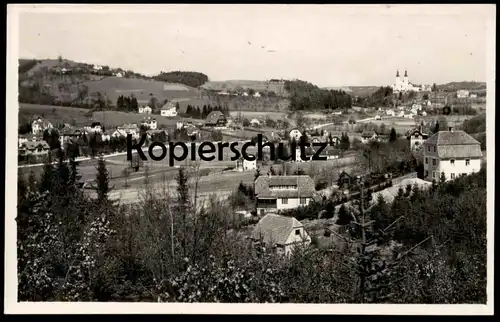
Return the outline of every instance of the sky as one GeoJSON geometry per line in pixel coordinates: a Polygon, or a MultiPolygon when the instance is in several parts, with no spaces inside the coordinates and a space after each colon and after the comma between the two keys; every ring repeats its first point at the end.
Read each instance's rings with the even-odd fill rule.
{"type": "Polygon", "coordinates": [[[377,86],[393,84],[397,68],[402,75],[407,68],[410,81],[416,84],[440,84],[452,81],[486,81],[487,22],[495,19],[495,7],[490,5],[240,5],[66,5],[61,9],[54,5],[30,5],[19,14],[19,57],[40,59],[61,57],[72,60],[119,67],[148,75],[177,70],[202,72],[214,81],[239,79],[258,80],[277,78],[306,80],[320,86],[377,86]]]}

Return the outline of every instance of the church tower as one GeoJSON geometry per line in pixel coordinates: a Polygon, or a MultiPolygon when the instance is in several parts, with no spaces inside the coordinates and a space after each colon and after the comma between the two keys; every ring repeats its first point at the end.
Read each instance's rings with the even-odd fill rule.
{"type": "Polygon", "coordinates": [[[409,83],[408,74],[407,75],[407,71],[405,68],[405,72],[403,81],[405,86],[408,87],[409,83]]]}
{"type": "Polygon", "coordinates": [[[395,90],[400,90],[401,88],[401,81],[399,73],[399,71],[398,69],[396,75],[395,90]]]}

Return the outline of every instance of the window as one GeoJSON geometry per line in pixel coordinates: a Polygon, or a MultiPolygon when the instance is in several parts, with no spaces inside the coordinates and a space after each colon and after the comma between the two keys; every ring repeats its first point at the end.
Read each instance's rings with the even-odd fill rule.
{"type": "Polygon", "coordinates": [[[470,159],[466,159],[465,162],[467,167],[468,166],[470,165],[470,159]]]}
{"type": "Polygon", "coordinates": [[[432,159],[432,163],[435,167],[436,163],[436,159],[432,159]]]}
{"type": "Polygon", "coordinates": [[[300,229],[296,229],[295,231],[295,235],[300,235],[300,229]]]}
{"type": "Polygon", "coordinates": [[[425,160],[425,164],[428,164],[428,158],[426,156],[425,160]]]}
{"type": "Polygon", "coordinates": [[[288,204],[288,198],[282,198],[282,204],[288,204]]]}
{"type": "Polygon", "coordinates": [[[430,152],[430,146],[427,147],[428,152],[430,152]]]}
{"type": "Polygon", "coordinates": [[[432,175],[432,177],[435,178],[436,176],[435,177],[435,172],[433,170],[432,175]]]}
{"type": "Polygon", "coordinates": [[[306,204],[306,200],[308,199],[304,198],[300,198],[300,204],[306,204]]]}
{"type": "Polygon", "coordinates": [[[450,160],[450,164],[453,165],[455,165],[455,160],[450,160]]]}
{"type": "Polygon", "coordinates": [[[453,173],[451,173],[451,179],[455,179],[455,174],[453,173]]]}
{"type": "Polygon", "coordinates": [[[436,152],[436,146],[434,146],[434,152],[436,152]]]}
{"type": "Polygon", "coordinates": [[[425,172],[425,177],[429,177],[427,176],[429,175],[427,169],[425,172]]]}

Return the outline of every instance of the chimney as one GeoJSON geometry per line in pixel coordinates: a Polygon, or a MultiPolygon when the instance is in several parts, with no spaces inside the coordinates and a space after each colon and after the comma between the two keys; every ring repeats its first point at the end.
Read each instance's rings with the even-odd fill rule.
{"type": "Polygon", "coordinates": [[[448,130],[449,128],[449,132],[453,132],[453,127],[449,127],[448,130]]]}

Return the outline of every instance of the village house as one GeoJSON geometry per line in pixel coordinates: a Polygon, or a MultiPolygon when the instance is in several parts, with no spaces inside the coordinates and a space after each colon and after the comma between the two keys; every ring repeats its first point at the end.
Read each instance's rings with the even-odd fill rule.
{"type": "Polygon", "coordinates": [[[207,117],[205,121],[205,126],[208,127],[212,127],[223,128],[227,127],[227,120],[223,113],[220,111],[212,111],[207,117]]]}
{"type": "Polygon", "coordinates": [[[469,97],[469,91],[465,90],[458,90],[456,96],[457,94],[457,98],[465,98],[469,97]]]}
{"type": "Polygon", "coordinates": [[[151,107],[147,106],[139,106],[138,109],[138,113],[141,114],[151,114],[152,112],[152,111],[151,107]]]}
{"type": "Polygon", "coordinates": [[[260,124],[259,120],[258,120],[254,118],[254,120],[253,118],[250,122],[250,124],[252,127],[256,127],[260,126],[260,124]]]}
{"type": "Polygon", "coordinates": [[[363,131],[361,135],[361,139],[362,143],[369,143],[370,141],[374,141],[378,139],[378,136],[376,132],[372,131],[363,131]]]}
{"type": "Polygon", "coordinates": [[[483,157],[480,146],[480,143],[464,131],[455,131],[450,127],[448,131],[439,131],[424,142],[424,179],[428,181],[439,180],[442,173],[444,173],[446,180],[452,180],[461,175],[467,175],[479,171],[481,167],[481,161],[483,157]]]}
{"type": "Polygon", "coordinates": [[[386,115],[389,116],[395,117],[396,115],[395,111],[393,109],[389,109],[386,111],[386,115]]]}
{"type": "Polygon", "coordinates": [[[84,128],[83,128],[86,133],[101,133],[102,131],[103,130],[101,125],[100,122],[94,122],[89,126],[84,126],[84,128]]]}
{"type": "Polygon", "coordinates": [[[477,98],[477,94],[473,93],[470,93],[469,98],[477,99],[475,98],[477,98]]]}
{"type": "Polygon", "coordinates": [[[324,148],[316,148],[316,149],[312,147],[306,148],[306,155],[311,159],[315,154],[318,149],[322,149],[322,151],[320,151],[318,156],[322,158],[326,158],[326,160],[329,160],[338,159],[340,154],[338,149],[332,146],[329,145],[324,148]]]}
{"type": "Polygon", "coordinates": [[[127,136],[127,132],[125,130],[119,129],[117,129],[112,132],[111,137],[116,138],[125,137],[127,136]]]}
{"type": "MultiPolygon", "coordinates": [[[[253,170],[257,169],[257,159],[255,158],[254,160],[250,161],[242,157],[240,157],[236,162],[236,170],[241,172],[242,171],[246,171],[253,170]]],[[[248,155],[251,157],[256,157],[253,155],[248,155]]]]}
{"type": "Polygon", "coordinates": [[[258,215],[263,215],[267,213],[273,212],[275,213],[281,210],[292,209],[302,206],[307,206],[311,201],[315,192],[315,184],[311,177],[307,175],[295,175],[291,176],[260,176],[255,181],[255,193],[257,201],[256,207],[258,215]]]}
{"type": "Polygon", "coordinates": [[[32,134],[20,134],[18,137],[18,147],[21,147],[23,143],[30,141],[34,141],[36,140],[36,136],[32,134]]]}
{"type": "Polygon", "coordinates": [[[303,225],[296,219],[292,217],[286,217],[273,214],[267,214],[258,222],[251,235],[251,240],[258,245],[271,248],[277,252],[278,254],[287,256],[291,255],[295,247],[308,247],[311,242],[311,238],[306,231],[303,225]]]}
{"type": "Polygon", "coordinates": [[[79,129],[76,129],[72,127],[64,127],[63,129],[59,131],[59,138],[60,144],[62,149],[64,149],[65,144],[69,143],[74,142],[79,138],[81,137],[82,133],[79,129]]]}
{"type": "Polygon", "coordinates": [[[243,92],[242,95],[243,96],[247,97],[248,95],[248,93],[247,92],[243,92]]]}
{"type": "Polygon", "coordinates": [[[262,96],[261,95],[259,92],[255,92],[253,96],[254,97],[258,98],[262,96]]]}
{"type": "Polygon", "coordinates": [[[50,148],[47,142],[43,141],[35,140],[37,141],[28,141],[23,143],[19,149],[19,155],[24,156],[31,155],[36,156],[40,156],[47,155],[49,152],[50,148]]]}
{"type": "Polygon", "coordinates": [[[412,131],[408,133],[407,138],[409,140],[410,144],[410,149],[413,151],[420,149],[424,142],[424,141],[428,139],[428,134],[423,133],[422,130],[422,126],[419,126],[419,128],[412,131]]]}
{"type": "Polygon", "coordinates": [[[45,120],[40,117],[37,117],[36,119],[32,121],[31,125],[32,129],[32,134],[37,135],[42,134],[45,130],[52,129],[53,127],[51,123],[45,120]]]}
{"type": "Polygon", "coordinates": [[[413,119],[414,114],[410,113],[405,113],[403,116],[404,118],[413,119]]]}
{"type": "Polygon", "coordinates": [[[290,130],[289,134],[290,140],[296,139],[294,140],[297,142],[299,142],[300,138],[302,135],[301,131],[295,128],[291,130],[290,130]]]}
{"type": "Polygon", "coordinates": [[[169,101],[164,105],[163,106],[160,111],[160,115],[166,117],[173,117],[177,116],[177,112],[176,107],[173,103],[169,101]]]}
{"type": "Polygon", "coordinates": [[[332,115],[342,115],[342,111],[334,111],[336,112],[332,112],[332,115]]]}
{"type": "Polygon", "coordinates": [[[101,133],[101,140],[104,142],[110,141],[111,140],[111,136],[113,133],[112,131],[106,130],[101,133]]]}
{"type": "Polygon", "coordinates": [[[147,119],[143,119],[142,123],[141,121],[141,126],[143,126],[147,128],[147,129],[156,130],[157,128],[157,120],[154,118],[151,119],[149,116],[147,119]]]}

